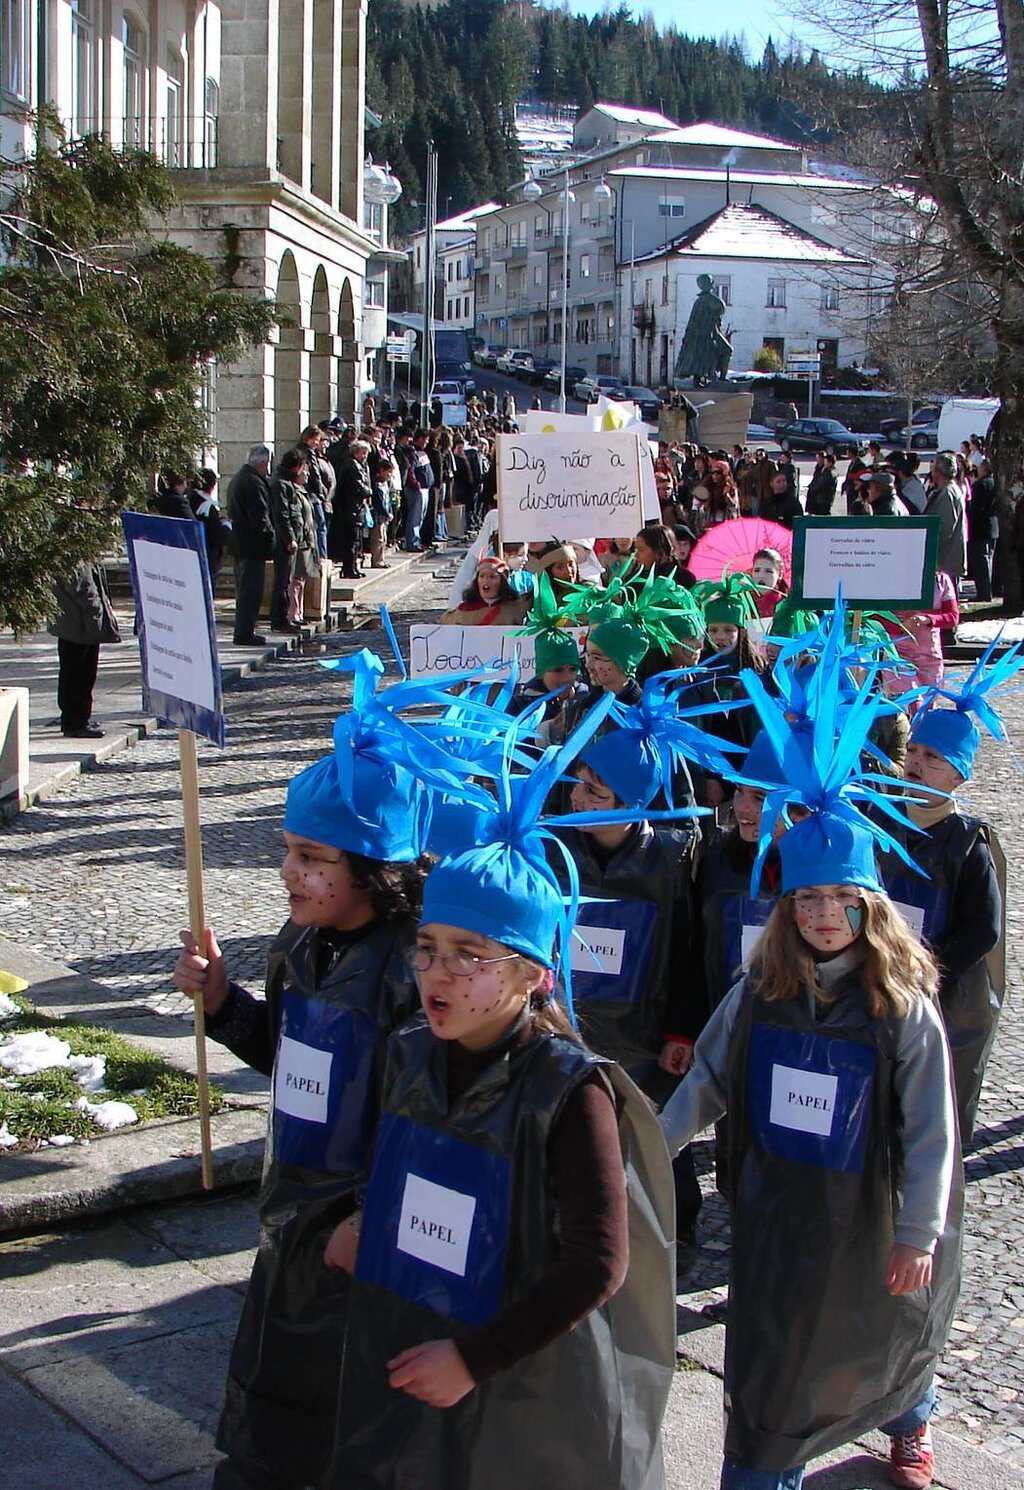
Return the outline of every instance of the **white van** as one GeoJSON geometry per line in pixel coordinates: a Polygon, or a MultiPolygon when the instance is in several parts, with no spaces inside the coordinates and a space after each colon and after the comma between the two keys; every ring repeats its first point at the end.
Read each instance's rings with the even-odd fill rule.
{"type": "Polygon", "coordinates": [[[1000,406],[1000,400],[992,398],[950,398],[943,403],[938,421],[937,446],[939,451],[958,451],[961,443],[969,439],[972,434],[978,434],[984,439],[992,419],[1000,406]]]}

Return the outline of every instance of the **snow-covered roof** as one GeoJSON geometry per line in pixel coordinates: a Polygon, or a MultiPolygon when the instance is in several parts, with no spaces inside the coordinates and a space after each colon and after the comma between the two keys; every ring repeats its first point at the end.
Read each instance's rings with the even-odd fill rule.
{"type": "Polygon", "coordinates": [[[598,102],[592,107],[616,122],[651,129],[678,129],[677,122],[669,119],[658,112],[634,109],[608,103],[598,102]]]}
{"type": "Polygon", "coordinates": [[[800,147],[768,137],[737,131],[710,121],[703,121],[689,126],[675,127],[664,133],[659,133],[657,139],[659,143],[673,143],[726,148],[762,148],[799,153],[800,147]]]}
{"type": "Polygon", "coordinates": [[[693,181],[724,182],[728,179],[734,185],[754,185],[859,191],[871,190],[871,183],[854,181],[802,172],[756,172],[744,170],[731,170],[727,176],[725,167],[624,166],[612,168],[605,174],[609,177],[645,178],[668,182],[689,180],[693,181]]]}
{"type": "Polygon", "coordinates": [[[758,206],[734,204],[724,208],[700,222],[662,248],[637,259],[637,263],[670,255],[686,258],[735,259],[854,265],[865,261],[798,228],[775,213],[758,206]]]}
{"type": "Polygon", "coordinates": [[[482,205],[468,209],[464,212],[436,223],[435,232],[447,232],[470,231],[474,228],[476,218],[484,214],[497,210],[500,204],[489,202],[482,205]]]}

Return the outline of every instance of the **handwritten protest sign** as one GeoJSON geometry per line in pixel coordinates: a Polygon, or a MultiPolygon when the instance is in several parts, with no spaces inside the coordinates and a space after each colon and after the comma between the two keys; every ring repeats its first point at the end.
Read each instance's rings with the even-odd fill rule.
{"type": "MultiPolygon", "coordinates": [[[[472,626],[415,624],[410,627],[409,653],[409,670],[412,677],[424,677],[496,663],[498,669],[519,654],[520,676],[524,681],[533,676],[535,668],[535,637],[518,634],[516,628],[493,626],[472,626]]],[[[569,633],[579,640],[584,632],[575,628],[569,633]]]]}
{"type": "Polygon", "coordinates": [[[497,480],[500,529],[503,542],[542,541],[555,537],[561,539],[622,536],[634,533],[643,525],[643,485],[638,434],[632,429],[596,432],[498,435],[497,480]]]}
{"type": "Polygon", "coordinates": [[[810,608],[832,606],[841,584],[843,598],[851,608],[929,609],[933,608],[939,517],[917,516],[900,518],[798,518],[794,526],[793,587],[802,604],[810,608]]]}

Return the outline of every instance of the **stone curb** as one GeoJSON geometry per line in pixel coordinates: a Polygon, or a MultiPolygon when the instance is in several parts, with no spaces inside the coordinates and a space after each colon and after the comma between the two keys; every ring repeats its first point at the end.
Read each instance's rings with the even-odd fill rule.
{"type": "MultiPolygon", "coordinates": [[[[31,1231],[137,1206],[211,1192],[203,1192],[200,1167],[198,1124],[195,1118],[158,1120],[133,1131],[124,1130],[94,1139],[88,1144],[0,1157],[0,1236],[31,1231]]],[[[254,1107],[216,1113],[211,1119],[213,1151],[214,1191],[259,1180],[262,1166],[265,1114],[254,1107]]]]}

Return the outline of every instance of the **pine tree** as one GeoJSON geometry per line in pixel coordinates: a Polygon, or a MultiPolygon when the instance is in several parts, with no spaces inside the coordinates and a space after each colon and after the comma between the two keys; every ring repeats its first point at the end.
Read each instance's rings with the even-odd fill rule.
{"type": "Polygon", "coordinates": [[[154,157],[140,151],[116,152],[98,136],[67,144],[55,115],[47,112],[36,122],[37,148],[25,159],[0,162],[0,516],[0,624],[19,632],[37,628],[53,609],[52,579],[101,554],[116,534],[123,507],[145,507],[154,472],[165,465],[189,470],[206,436],[199,398],[202,365],[214,356],[228,362],[267,336],[274,317],[274,305],[225,288],[213,264],[161,239],[151,227],[174,203],[170,177],[154,157]]]}

